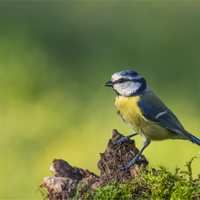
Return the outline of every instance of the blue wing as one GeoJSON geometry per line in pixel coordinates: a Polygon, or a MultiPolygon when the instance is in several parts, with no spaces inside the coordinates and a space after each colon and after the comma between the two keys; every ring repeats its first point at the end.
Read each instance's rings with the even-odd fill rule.
{"type": "MultiPolygon", "coordinates": [[[[159,107],[157,107],[150,105],[144,101],[142,101],[142,100],[138,102],[138,106],[139,106],[142,113],[144,117],[152,121],[156,122],[160,125],[170,130],[176,134],[178,134],[182,136],[184,138],[192,142],[197,143],[193,138],[192,135],[185,130],[177,118],[166,106],[162,106],[163,102],[161,105],[160,101],[162,100],[158,99],[160,100],[156,102],[157,103],[159,107]],[[165,108],[160,108],[163,107],[165,108]]],[[[199,140],[199,144],[200,146],[200,142],[199,140]]],[[[153,104],[155,105],[155,102],[153,104]]]]}

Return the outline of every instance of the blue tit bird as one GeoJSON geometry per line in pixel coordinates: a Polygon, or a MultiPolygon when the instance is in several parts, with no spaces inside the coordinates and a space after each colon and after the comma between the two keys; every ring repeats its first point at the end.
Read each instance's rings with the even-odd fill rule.
{"type": "Polygon", "coordinates": [[[146,147],[150,144],[151,140],[158,141],[168,139],[179,139],[188,140],[195,144],[200,145],[200,140],[185,130],[184,128],[172,111],[168,109],[166,105],[150,90],[145,79],[135,71],[125,70],[116,73],[112,75],[111,80],[104,84],[104,86],[111,87],[116,92],[117,96],[115,102],[115,107],[118,113],[122,118],[124,122],[128,124],[136,133],[125,137],[115,142],[114,145],[118,144],[119,142],[123,142],[127,141],[132,137],[138,134],[143,137],[143,146],[142,148],[133,160],[132,160],[124,167],[121,169],[127,169],[139,161],[144,160],[139,158],[139,157],[146,147]]]}

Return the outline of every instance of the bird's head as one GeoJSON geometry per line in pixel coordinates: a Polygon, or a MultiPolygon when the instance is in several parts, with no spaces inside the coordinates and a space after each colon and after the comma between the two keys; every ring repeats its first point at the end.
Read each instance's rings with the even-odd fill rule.
{"type": "Polygon", "coordinates": [[[104,86],[110,87],[114,88],[112,89],[118,94],[116,95],[125,96],[132,96],[141,95],[148,91],[149,90],[148,87],[146,80],[140,75],[137,72],[129,70],[124,70],[126,71],[121,71],[116,73],[112,75],[111,80],[104,84],[104,86]]]}

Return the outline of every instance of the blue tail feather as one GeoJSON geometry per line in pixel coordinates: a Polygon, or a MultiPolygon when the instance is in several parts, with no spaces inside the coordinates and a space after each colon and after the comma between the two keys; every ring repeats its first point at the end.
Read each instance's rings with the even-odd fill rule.
{"type": "Polygon", "coordinates": [[[192,142],[200,146],[200,140],[194,136],[190,134],[191,138],[192,138],[192,142]]]}

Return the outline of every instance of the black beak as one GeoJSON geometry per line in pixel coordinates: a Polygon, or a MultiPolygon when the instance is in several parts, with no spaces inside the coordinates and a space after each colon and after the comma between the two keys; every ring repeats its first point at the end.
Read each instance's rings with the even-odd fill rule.
{"type": "Polygon", "coordinates": [[[113,83],[110,81],[109,81],[105,83],[104,86],[111,87],[113,86],[113,83]]]}

